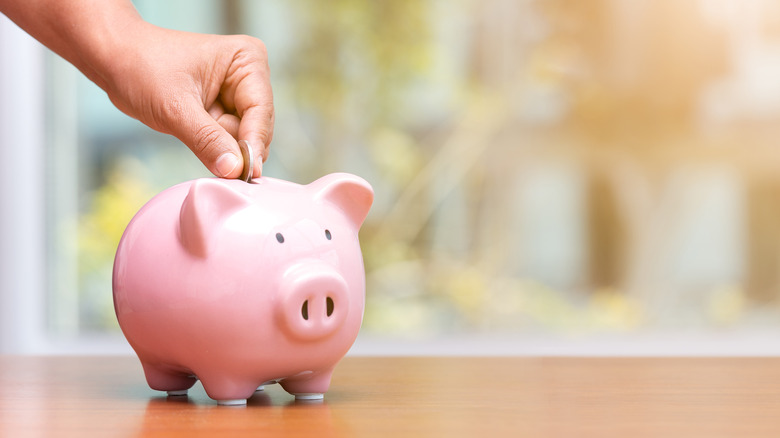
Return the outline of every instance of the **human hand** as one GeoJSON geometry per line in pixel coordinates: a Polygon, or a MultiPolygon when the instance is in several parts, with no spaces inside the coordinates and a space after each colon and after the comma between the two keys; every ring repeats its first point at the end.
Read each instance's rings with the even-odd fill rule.
{"type": "Polygon", "coordinates": [[[165,29],[138,20],[126,39],[128,43],[106,67],[101,81],[97,81],[120,110],[158,131],[173,135],[187,145],[211,172],[220,177],[237,178],[241,173],[243,163],[237,140],[246,140],[251,144],[255,154],[253,176],[258,178],[262,171],[262,163],[267,159],[274,128],[274,108],[266,50],[262,41],[248,36],[227,36],[196,34],[165,29]]]}
{"type": "Polygon", "coordinates": [[[244,165],[237,140],[247,140],[255,153],[253,176],[259,177],[273,136],[274,110],[266,48],[260,40],[246,36],[224,36],[197,34],[164,29],[145,22],[129,0],[0,0],[0,11],[48,47],[73,64],[106,92],[113,103],[122,111],[161,132],[174,135],[188,146],[213,174],[221,177],[238,178],[244,165]]]}

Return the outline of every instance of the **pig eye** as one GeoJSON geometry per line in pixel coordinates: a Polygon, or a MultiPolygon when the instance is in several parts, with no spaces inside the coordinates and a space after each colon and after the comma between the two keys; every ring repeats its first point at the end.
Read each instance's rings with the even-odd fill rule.
{"type": "Polygon", "coordinates": [[[277,233],[275,237],[276,237],[276,240],[280,243],[284,243],[284,237],[281,233],[277,233]]]}
{"type": "Polygon", "coordinates": [[[327,229],[325,231],[325,236],[327,240],[331,240],[332,238],[331,232],[327,229]]]}

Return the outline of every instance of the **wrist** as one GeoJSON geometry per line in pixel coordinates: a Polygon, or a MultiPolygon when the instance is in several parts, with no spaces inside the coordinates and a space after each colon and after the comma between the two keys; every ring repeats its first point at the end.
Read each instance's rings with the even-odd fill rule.
{"type": "Polygon", "coordinates": [[[125,70],[127,65],[135,62],[135,56],[131,50],[135,45],[147,32],[147,28],[154,27],[143,20],[131,4],[129,2],[119,4],[115,7],[97,8],[94,14],[89,14],[89,23],[81,23],[86,27],[79,35],[76,43],[79,48],[79,59],[72,62],[91,80],[106,91],[116,83],[116,78],[121,77],[121,72],[125,70]]]}

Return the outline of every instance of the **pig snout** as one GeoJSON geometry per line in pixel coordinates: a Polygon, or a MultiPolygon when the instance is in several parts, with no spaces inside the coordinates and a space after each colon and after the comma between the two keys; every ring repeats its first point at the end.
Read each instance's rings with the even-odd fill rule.
{"type": "Polygon", "coordinates": [[[282,326],[290,337],[305,341],[312,341],[322,339],[336,332],[344,324],[349,308],[347,285],[342,276],[329,265],[316,261],[301,261],[286,271],[283,277],[279,303],[277,310],[282,326]]]}

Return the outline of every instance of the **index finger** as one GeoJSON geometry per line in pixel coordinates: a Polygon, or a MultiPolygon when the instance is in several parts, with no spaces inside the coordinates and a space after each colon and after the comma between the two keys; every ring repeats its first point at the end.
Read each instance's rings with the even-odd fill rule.
{"type": "Polygon", "coordinates": [[[253,171],[253,175],[258,178],[262,173],[262,164],[268,157],[270,145],[273,137],[274,119],[274,115],[273,104],[269,106],[254,106],[250,107],[243,112],[239,126],[239,139],[245,139],[253,145],[255,156],[255,167],[253,171]]]}
{"type": "Polygon", "coordinates": [[[245,140],[250,142],[255,150],[257,164],[254,172],[254,176],[260,176],[262,162],[267,159],[269,147],[272,139],[275,118],[274,114],[273,95],[270,82],[270,76],[265,45],[259,39],[243,36],[235,37],[239,43],[221,89],[222,101],[226,108],[234,109],[240,120],[238,131],[238,140],[245,140]]]}

